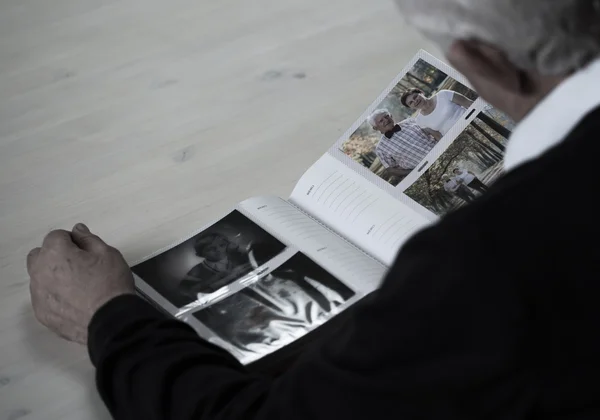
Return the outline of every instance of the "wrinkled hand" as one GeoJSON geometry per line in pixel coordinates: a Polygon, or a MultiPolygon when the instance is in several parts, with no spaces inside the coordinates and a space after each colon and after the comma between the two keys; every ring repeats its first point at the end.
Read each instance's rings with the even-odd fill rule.
{"type": "Polygon", "coordinates": [[[120,252],[104,243],[99,237],[91,233],[85,225],[77,224],[72,232],[61,230],[53,231],[45,237],[42,247],[33,249],[27,256],[27,268],[31,279],[30,286],[32,305],[36,318],[49,329],[66,339],[83,344],[87,344],[87,328],[94,313],[104,304],[113,298],[123,294],[134,293],[134,285],[133,276],[126,262],[120,252]]]}

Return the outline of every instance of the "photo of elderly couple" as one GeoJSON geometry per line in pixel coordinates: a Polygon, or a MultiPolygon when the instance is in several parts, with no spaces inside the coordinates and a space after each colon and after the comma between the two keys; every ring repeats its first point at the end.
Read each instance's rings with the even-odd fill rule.
{"type": "Polygon", "coordinates": [[[478,96],[475,92],[449,76],[433,65],[420,58],[415,64],[394,87],[377,108],[341,146],[342,152],[394,186],[398,185],[407,175],[420,165],[438,142],[466,113],[478,96]]]}
{"type": "Polygon", "coordinates": [[[489,107],[476,117],[433,164],[409,187],[403,193],[436,215],[441,216],[471,202],[478,196],[485,193],[492,184],[502,175],[503,160],[509,136],[516,125],[509,117],[493,108],[489,107]]]}

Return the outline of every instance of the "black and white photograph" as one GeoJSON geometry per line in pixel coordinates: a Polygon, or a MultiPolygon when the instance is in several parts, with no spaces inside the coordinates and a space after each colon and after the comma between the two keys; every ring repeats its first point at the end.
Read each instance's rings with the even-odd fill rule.
{"type": "Polygon", "coordinates": [[[432,149],[465,114],[478,97],[475,92],[425,60],[419,59],[416,63],[394,87],[386,97],[341,147],[341,151],[351,158],[394,186],[398,185],[408,174],[418,167],[432,149]]]}
{"type": "Polygon", "coordinates": [[[414,183],[404,191],[406,195],[438,216],[441,216],[474,201],[479,196],[486,193],[490,186],[502,175],[503,161],[508,139],[515,125],[509,117],[489,106],[485,111],[481,112],[453,142],[426,172],[414,183]]]}
{"type": "Polygon", "coordinates": [[[233,348],[250,359],[256,359],[272,352],[299,338],[315,327],[325,322],[329,317],[338,312],[339,308],[355,294],[351,289],[302,253],[298,253],[256,283],[192,315],[233,348]]]}
{"type": "Polygon", "coordinates": [[[286,246],[238,211],[234,211],[207,229],[175,247],[132,268],[133,272],[175,306],[179,308],[195,301],[202,296],[210,294],[246,275],[282,252],[286,246]]]}

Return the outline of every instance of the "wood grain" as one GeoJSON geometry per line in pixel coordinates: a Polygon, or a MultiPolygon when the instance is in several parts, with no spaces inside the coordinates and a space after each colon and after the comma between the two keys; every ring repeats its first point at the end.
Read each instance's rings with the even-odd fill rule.
{"type": "Polygon", "coordinates": [[[334,142],[374,99],[419,48],[434,49],[405,26],[389,0],[254,0],[169,0],[0,0],[0,420],[32,419],[57,420],[103,419],[110,418],[95,392],[93,374],[85,349],[56,338],[36,323],[30,310],[25,255],[53,228],[69,228],[81,220],[123,252],[130,262],[170,243],[222,214],[242,199],[259,194],[288,195],[303,171],[334,142]]]}

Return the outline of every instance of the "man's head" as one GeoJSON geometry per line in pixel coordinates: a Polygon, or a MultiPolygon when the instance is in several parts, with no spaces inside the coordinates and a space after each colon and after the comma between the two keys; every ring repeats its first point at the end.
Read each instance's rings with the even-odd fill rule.
{"type": "Polygon", "coordinates": [[[446,182],[450,181],[450,177],[447,175],[443,175],[441,179],[441,181],[444,183],[448,183],[446,182]]]}
{"type": "Polygon", "coordinates": [[[194,248],[197,255],[209,261],[214,262],[220,261],[227,258],[229,250],[232,246],[231,242],[225,236],[218,234],[211,234],[199,237],[194,244],[194,248]]]}
{"type": "Polygon", "coordinates": [[[460,175],[462,172],[460,168],[455,168],[453,171],[454,174],[456,175],[460,175]]]}
{"type": "Polygon", "coordinates": [[[376,130],[383,134],[387,133],[393,129],[395,125],[395,122],[390,112],[386,109],[381,109],[374,111],[368,119],[369,124],[376,130]]]}
{"type": "Polygon", "coordinates": [[[424,92],[419,89],[412,89],[407,91],[402,95],[401,99],[401,103],[405,106],[410,108],[414,110],[419,110],[424,108],[427,103],[427,99],[424,95],[424,92]]]}
{"type": "Polygon", "coordinates": [[[443,49],[452,65],[465,75],[483,98],[518,121],[522,118],[565,78],[600,55],[600,0],[395,0],[406,19],[443,49]]]}

